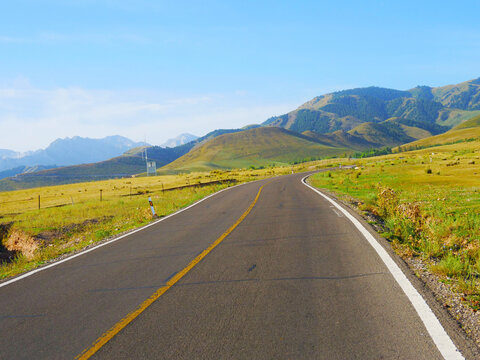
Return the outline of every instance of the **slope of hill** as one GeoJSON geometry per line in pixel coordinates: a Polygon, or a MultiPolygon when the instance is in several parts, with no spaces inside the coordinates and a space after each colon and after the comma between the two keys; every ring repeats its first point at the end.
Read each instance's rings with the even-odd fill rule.
{"type": "Polygon", "coordinates": [[[350,133],[343,130],[338,130],[334,132],[326,134],[320,134],[309,130],[302,133],[303,135],[314,139],[320,143],[329,146],[349,149],[356,150],[365,150],[374,148],[381,147],[381,144],[371,142],[367,140],[360,136],[354,135],[350,133]]]}
{"type": "MultiPolygon", "coordinates": [[[[471,126],[467,127],[463,127],[459,126],[445,133],[408,143],[405,144],[398,148],[392,149],[396,151],[400,149],[405,151],[420,148],[442,145],[475,140],[480,140],[480,124],[474,127],[475,121],[471,121],[471,126]]],[[[476,122],[479,123],[479,118],[477,118],[476,122]]]]}
{"type": "Polygon", "coordinates": [[[235,133],[221,135],[193,149],[185,155],[164,167],[159,171],[163,172],[176,171],[196,171],[218,169],[245,168],[251,166],[264,166],[272,164],[287,164],[307,158],[317,158],[334,155],[348,151],[344,148],[335,148],[321,143],[309,137],[279,128],[269,127],[256,128],[235,133]]]}
{"type": "Polygon", "coordinates": [[[466,121],[461,123],[452,129],[453,130],[457,130],[471,128],[480,127],[480,115],[478,116],[476,116],[466,121]]]}
{"type": "Polygon", "coordinates": [[[19,174],[24,174],[36,172],[49,169],[55,168],[55,166],[44,166],[39,165],[35,166],[20,166],[12,169],[0,171],[0,179],[11,177],[15,176],[19,174]]]}
{"type": "Polygon", "coordinates": [[[273,117],[264,122],[262,125],[280,127],[298,132],[311,131],[322,134],[328,134],[339,130],[350,131],[362,124],[369,123],[378,124],[392,119],[404,130],[397,133],[399,138],[390,138],[385,142],[375,139],[373,135],[368,140],[381,145],[398,144],[406,140],[405,135],[412,137],[424,137],[430,134],[439,134],[480,113],[480,78],[467,82],[450,86],[435,88],[420,86],[408,91],[404,91],[375,87],[361,88],[341,91],[317,97],[307,102],[292,112],[279,116],[273,117]]]}
{"type": "Polygon", "coordinates": [[[386,121],[387,122],[378,123],[368,122],[360,125],[349,131],[350,134],[360,137],[370,142],[380,144],[391,147],[408,142],[413,141],[414,138],[406,134],[403,128],[398,124],[386,121]]]}

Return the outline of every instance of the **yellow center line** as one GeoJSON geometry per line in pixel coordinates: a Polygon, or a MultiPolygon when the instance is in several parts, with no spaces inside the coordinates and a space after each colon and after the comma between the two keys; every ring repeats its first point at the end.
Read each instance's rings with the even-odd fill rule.
{"type": "Polygon", "coordinates": [[[249,207],[234,224],[207,248],[194,259],[182,270],[176,274],[168,281],[166,285],[159,288],[135,310],[126,316],[100,337],[92,344],[92,346],[84,350],[76,359],[83,360],[88,359],[92,356],[103,346],[115,336],[124,328],[144,311],[169,289],[179,281],[183,277],[217,246],[241,223],[254,207],[264,186],[261,186],[254,200],[249,207]]]}

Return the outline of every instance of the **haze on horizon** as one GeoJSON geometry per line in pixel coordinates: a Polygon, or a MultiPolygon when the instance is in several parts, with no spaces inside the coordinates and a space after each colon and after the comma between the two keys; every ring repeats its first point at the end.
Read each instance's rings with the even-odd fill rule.
{"type": "Polygon", "coordinates": [[[135,140],[158,144],[185,132],[201,135],[218,128],[234,128],[262,122],[271,116],[285,113],[316,96],[341,89],[374,85],[407,90],[417,85],[439,86],[456,83],[479,77],[480,47],[480,31],[476,17],[480,10],[480,3],[473,1],[458,3],[421,2],[345,1],[330,3],[310,1],[301,3],[212,1],[183,3],[148,1],[19,1],[0,4],[0,149],[26,151],[45,147],[56,138],[78,136],[97,138],[118,134],[135,140]]]}

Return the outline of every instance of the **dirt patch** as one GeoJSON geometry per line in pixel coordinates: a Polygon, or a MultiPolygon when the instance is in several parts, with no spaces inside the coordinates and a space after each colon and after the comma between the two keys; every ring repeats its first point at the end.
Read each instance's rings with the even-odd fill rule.
{"type": "Polygon", "coordinates": [[[47,245],[51,243],[57,239],[61,239],[70,234],[80,232],[90,225],[99,223],[107,221],[113,218],[113,216],[104,216],[106,217],[99,218],[89,219],[81,223],[74,224],[70,224],[66,226],[56,229],[48,230],[37,234],[34,238],[37,242],[41,242],[43,245],[47,245]]]}
{"type": "Polygon", "coordinates": [[[7,238],[3,242],[4,247],[11,252],[20,252],[29,260],[33,259],[35,253],[39,246],[35,239],[29,235],[19,230],[11,230],[7,238]]]}
{"type": "Polygon", "coordinates": [[[8,262],[12,261],[16,254],[16,251],[11,251],[6,248],[3,243],[5,238],[7,238],[11,228],[13,224],[13,222],[8,222],[10,223],[4,223],[0,224],[0,263],[4,262],[8,262]]]}

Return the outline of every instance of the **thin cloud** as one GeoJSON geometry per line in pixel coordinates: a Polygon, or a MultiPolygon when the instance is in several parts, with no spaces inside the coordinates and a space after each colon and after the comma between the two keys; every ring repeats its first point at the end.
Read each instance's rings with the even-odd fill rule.
{"type": "Polygon", "coordinates": [[[201,94],[197,96],[173,96],[169,94],[141,90],[131,91],[90,90],[76,87],[52,89],[40,89],[30,86],[26,81],[20,81],[21,86],[0,88],[0,147],[20,151],[32,150],[45,147],[56,138],[76,136],[100,137],[117,134],[139,141],[146,137],[151,144],[159,144],[172,137],[185,132],[201,135],[219,128],[235,128],[262,122],[272,115],[284,113],[294,108],[294,104],[274,104],[260,105],[247,96],[239,98],[237,94],[201,94]]]}

